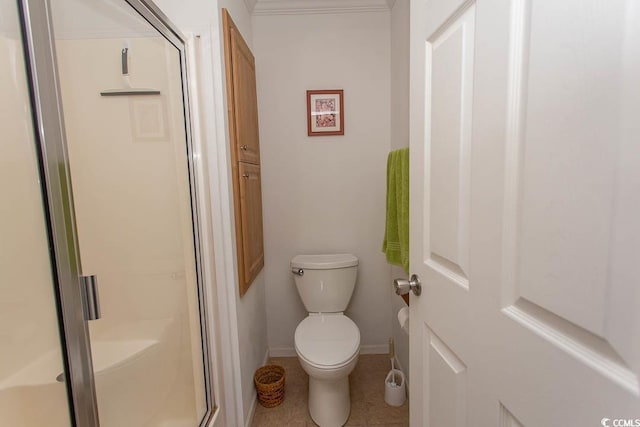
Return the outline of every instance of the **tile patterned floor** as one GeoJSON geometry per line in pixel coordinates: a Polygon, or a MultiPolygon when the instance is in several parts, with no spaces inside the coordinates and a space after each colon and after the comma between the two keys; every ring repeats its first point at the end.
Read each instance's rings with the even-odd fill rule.
{"type": "MultiPolygon", "coordinates": [[[[384,380],[390,368],[390,363],[387,355],[361,355],[356,367],[350,376],[351,414],[345,426],[359,426],[394,427],[409,426],[409,413],[408,400],[402,407],[393,407],[386,404],[384,400],[384,380]]],[[[280,406],[270,409],[257,405],[252,426],[257,427],[279,427],[283,426],[302,427],[313,427],[317,425],[311,419],[307,409],[308,389],[308,377],[301,367],[296,357],[289,358],[271,358],[270,362],[284,367],[286,371],[285,394],[285,400],[280,406]]]]}

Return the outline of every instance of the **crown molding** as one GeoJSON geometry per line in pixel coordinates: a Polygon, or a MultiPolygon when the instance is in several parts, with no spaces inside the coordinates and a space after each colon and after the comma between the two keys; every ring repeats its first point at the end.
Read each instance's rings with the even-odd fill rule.
{"type": "Polygon", "coordinates": [[[345,13],[374,12],[388,12],[390,9],[389,2],[395,2],[395,0],[257,0],[253,9],[253,15],[293,15],[316,14],[345,13]]]}
{"type": "Polygon", "coordinates": [[[253,13],[255,7],[258,0],[244,0],[245,5],[250,15],[253,13]]]}

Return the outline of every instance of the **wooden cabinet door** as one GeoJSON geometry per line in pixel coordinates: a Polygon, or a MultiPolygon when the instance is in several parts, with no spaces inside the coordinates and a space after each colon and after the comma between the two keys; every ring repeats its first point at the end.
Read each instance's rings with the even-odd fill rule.
{"type": "Polygon", "coordinates": [[[236,224],[240,224],[242,237],[242,251],[241,264],[240,295],[244,294],[264,265],[263,231],[262,212],[261,183],[260,166],[248,163],[238,162],[240,198],[240,217],[236,211],[236,224]]]}
{"type": "Polygon", "coordinates": [[[240,295],[244,295],[264,264],[260,169],[259,140],[255,70],[255,61],[252,54],[226,9],[223,9],[223,18],[226,70],[227,97],[233,185],[236,237],[240,295]]]}
{"type": "Polygon", "coordinates": [[[235,117],[234,123],[235,129],[235,149],[238,161],[259,164],[260,160],[258,123],[257,100],[255,69],[255,59],[236,27],[230,27],[231,63],[233,87],[233,106],[235,117]]]}

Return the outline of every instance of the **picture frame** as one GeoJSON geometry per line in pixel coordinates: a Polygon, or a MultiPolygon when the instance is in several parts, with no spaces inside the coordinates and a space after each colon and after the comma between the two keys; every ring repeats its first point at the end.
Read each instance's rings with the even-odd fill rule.
{"type": "Polygon", "coordinates": [[[308,136],[321,136],[344,135],[344,93],[342,89],[337,89],[333,90],[307,90],[307,118],[308,136]]]}

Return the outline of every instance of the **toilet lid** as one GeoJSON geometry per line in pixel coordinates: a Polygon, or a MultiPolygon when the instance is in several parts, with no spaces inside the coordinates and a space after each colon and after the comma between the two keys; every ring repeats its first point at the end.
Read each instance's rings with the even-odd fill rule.
{"type": "Polygon", "coordinates": [[[295,344],[297,353],[311,364],[318,366],[329,367],[341,365],[347,362],[358,353],[360,342],[360,334],[357,325],[350,319],[342,314],[319,314],[307,316],[297,327],[295,333],[295,344]]]}

